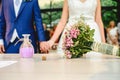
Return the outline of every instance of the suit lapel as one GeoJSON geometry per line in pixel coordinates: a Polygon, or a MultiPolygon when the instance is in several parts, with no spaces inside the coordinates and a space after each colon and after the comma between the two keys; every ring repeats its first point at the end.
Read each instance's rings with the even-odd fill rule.
{"type": "Polygon", "coordinates": [[[14,17],[17,17],[15,15],[14,4],[13,0],[9,0],[11,12],[14,17]]]}
{"type": "Polygon", "coordinates": [[[19,10],[18,15],[19,16],[25,7],[27,3],[28,2],[24,2],[24,0],[23,1],[19,10]]]}

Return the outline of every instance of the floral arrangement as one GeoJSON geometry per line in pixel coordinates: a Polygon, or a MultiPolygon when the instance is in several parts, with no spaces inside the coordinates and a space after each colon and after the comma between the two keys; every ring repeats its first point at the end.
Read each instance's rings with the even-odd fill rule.
{"type": "Polygon", "coordinates": [[[99,52],[107,54],[120,56],[120,52],[119,47],[104,43],[94,42],[93,35],[94,37],[94,31],[95,31],[94,29],[90,29],[89,25],[88,25],[83,21],[85,20],[80,19],[82,20],[80,20],[75,24],[72,26],[71,25],[71,29],[66,29],[64,39],[63,48],[65,52],[65,56],[68,58],[78,58],[82,56],[84,56],[82,55],[92,50],[93,51],[99,52]]]}
{"type": "Polygon", "coordinates": [[[90,25],[87,25],[83,20],[79,20],[81,21],[77,21],[79,22],[77,23],[70,27],[72,28],[70,30],[66,30],[64,40],[63,46],[65,53],[66,57],[69,58],[76,58],[80,57],[84,54],[89,51],[91,51],[91,47],[87,45],[91,45],[94,39],[93,38],[94,33],[94,29],[91,30],[89,26],[90,25]]]}

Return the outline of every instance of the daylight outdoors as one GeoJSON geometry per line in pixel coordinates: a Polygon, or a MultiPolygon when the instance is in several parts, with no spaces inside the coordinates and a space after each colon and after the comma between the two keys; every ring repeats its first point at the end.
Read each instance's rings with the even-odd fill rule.
{"type": "MultiPolygon", "coordinates": [[[[39,0],[39,4],[41,9],[41,13],[43,21],[43,24],[45,24],[47,28],[48,32],[49,30],[51,34],[50,34],[51,36],[50,37],[52,36],[54,31],[55,31],[57,25],[61,17],[62,9],[64,1],[65,0],[39,0]]],[[[111,21],[114,21],[115,22],[115,26],[117,26],[117,25],[120,21],[120,15],[119,17],[120,11],[120,6],[119,2],[120,2],[119,0],[101,0],[101,11],[102,9],[101,13],[104,26],[104,29],[105,39],[107,43],[107,30],[109,27],[111,21]]],[[[120,41],[119,37],[118,40],[119,41],[120,41]]]]}
{"type": "Polygon", "coordinates": [[[120,80],[120,0],[5,0],[0,0],[0,80],[120,80]],[[62,13],[64,1],[65,1],[64,13],[62,13]]]}
{"type": "MultiPolygon", "coordinates": [[[[53,24],[51,26],[51,28],[54,23],[55,23],[56,25],[59,20],[61,15],[61,13],[62,9],[59,8],[62,8],[63,4],[63,0],[39,0],[40,8],[45,12],[42,12],[42,14],[43,22],[49,26],[51,25],[49,24],[53,24]],[[59,10],[56,10],[57,9],[59,10]]],[[[117,22],[118,22],[117,11],[117,0],[101,0],[102,10],[102,16],[103,22],[106,28],[109,23],[109,21],[114,20],[117,22]]]]}

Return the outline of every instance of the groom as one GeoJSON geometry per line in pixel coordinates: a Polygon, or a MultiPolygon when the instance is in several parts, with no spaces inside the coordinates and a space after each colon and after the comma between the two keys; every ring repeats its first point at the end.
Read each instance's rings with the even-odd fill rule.
{"type": "Polygon", "coordinates": [[[34,21],[36,26],[38,39],[40,47],[40,48],[42,51],[46,51],[47,50],[46,47],[47,46],[44,41],[45,41],[44,31],[42,23],[42,21],[40,13],[41,13],[38,5],[38,0],[2,0],[2,9],[0,13],[0,53],[18,53],[19,51],[20,46],[22,42],[19,42],[16,46],[15,43],[20,39],[18,38],[22,38],[22,34],[30,34],[30,39],[32,40],[32,44],[34,47],[36,53],[37,46],[36,45],[36,41],[37,41],[35,37],[36,37],[34,29],[34,23],[33,25],[34,21]]]}

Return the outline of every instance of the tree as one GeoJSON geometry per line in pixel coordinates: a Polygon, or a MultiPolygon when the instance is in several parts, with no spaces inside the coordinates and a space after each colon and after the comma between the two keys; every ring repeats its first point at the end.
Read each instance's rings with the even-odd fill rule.
{"type": "MultiPolygon", "coordinates": [[[[61,16],[61,11],[57,12],[54,12],[50,11],[52,12],[47,12],[43,14],[42,13],[43,23],[50,24],[51,23],[50,16],[53,22],[54,21],[60,18],[61,16]]],[[[60,1],[56,3],[52,3],[51,9],[52,7],[52,9],[57,8],[62,8],[63,4],[63,1],[60,1]]],[[[46,4],[44,7],[44,9],[49,9],[50,8],[50,4],[46,4]]]]}
{"type": "Polygon", "coordinates": [[[120,9],[119,11],[120,7],[120,0],[113,0],[117,2],[117,12],[118,22],[120,22],[120,9]]]}
{"type": "Polygon", "coordinates": [[[112,20],[116,21],[117,22],[119,20],[117,19],[117,15],[116,14],[117,14],[117,9],[115,7],[117,7],[117,3],[116,0],[101,0],[101,4],[103,8],[102,8],[102,19],[103,19],[103,22],[106,28],[109,23],[112,20]],[[113,8],[114,7],[114,8],[113,8]]]}

